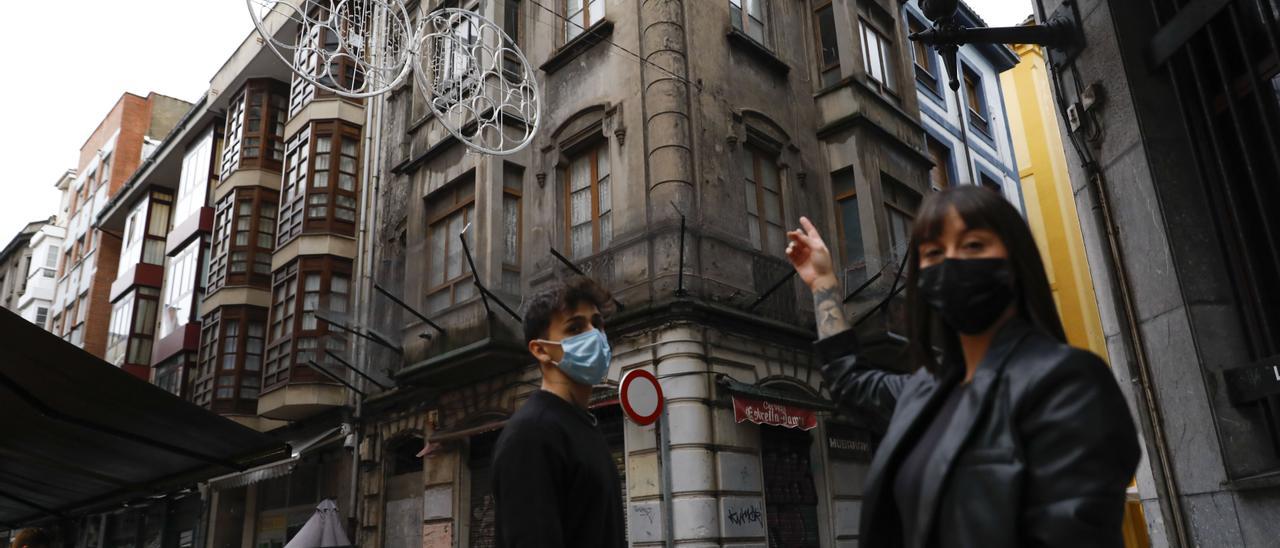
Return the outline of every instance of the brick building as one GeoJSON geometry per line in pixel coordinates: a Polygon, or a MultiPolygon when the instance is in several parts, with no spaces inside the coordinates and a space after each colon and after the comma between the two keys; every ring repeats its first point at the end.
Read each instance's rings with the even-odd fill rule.
{"type": "MultiPolygon", "coordinates": [[[[112,199],[153,148],[174,126],[191,105],[181,100],[153,93],[144,98],[126,92],[81,147],[77,176],[65,191],[70,197],[63,255],[58,267],[50,329],[63,338],[97,356],[105,356],[108,344],[108,329],[111,314],[110,295],[121,251],[121,233],[100,230],[95,227],[96,216],[112,199]]],[[[131,368],[131,372],[144,379],[150,378],[147,368],[131,368]]]]}

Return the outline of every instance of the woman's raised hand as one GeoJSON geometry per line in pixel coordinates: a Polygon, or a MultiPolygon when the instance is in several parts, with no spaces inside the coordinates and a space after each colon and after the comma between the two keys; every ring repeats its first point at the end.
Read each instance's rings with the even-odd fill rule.
{"type": "Polygon", "coordinates": [[[801,229],[787,232],[787,236],[790,241],[786,249],[786,255],[800,277],[811,290],[815,290],[833,287],[839,282],[834,273],[832,257],[829,250],[814,225],[805,217],[800,217],[801,229]]]}

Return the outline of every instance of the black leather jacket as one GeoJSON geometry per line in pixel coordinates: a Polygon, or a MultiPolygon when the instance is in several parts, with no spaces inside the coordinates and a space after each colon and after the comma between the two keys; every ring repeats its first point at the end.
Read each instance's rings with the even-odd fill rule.
{"type": "Polygon", "coordinates": [[[939,389],[959,381],[958,374],[939,379],[922,369],[911,376],[875,370],[859,364],[856,339],[849,330],[814,343],[825,363],[822,371],[836,403],[883,416],[890,423],[870,465],[861,512],[861,547],[884,547],[1123,547],[1122,524],[1126,489],[1137,467],[1140,451],[1132,417],[1109,368],[1094,354],[1067,346],[1015,318],[1000,329],[956,410],[952,427],[943,434],[924,474],[918,517],[905,540],[892,491],[894,472],[948,391],[939,389]]]}

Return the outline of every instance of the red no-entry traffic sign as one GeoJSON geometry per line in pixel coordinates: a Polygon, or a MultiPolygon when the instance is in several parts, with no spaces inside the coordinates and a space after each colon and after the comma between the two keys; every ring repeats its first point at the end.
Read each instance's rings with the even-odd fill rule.
{"type": "Polygon", "coordinates": [[[638,369],[626,374],[620,383],[620,396],[621,404],[626,414],[632,421],[641,426],[646,426],[656,421],[661,414],[663,406],[663,395],[661,387],[656,377],[649,371],[638,369]]]}

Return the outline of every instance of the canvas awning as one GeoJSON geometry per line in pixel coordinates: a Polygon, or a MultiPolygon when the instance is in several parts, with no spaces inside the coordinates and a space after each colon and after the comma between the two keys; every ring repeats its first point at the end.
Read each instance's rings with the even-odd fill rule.
{"type": "Polygon", "coordinates": [[[287,444],[236,423],[183,400],[93,356],[5,310],[0,310],[0,524],[18,526],[47,518],[69,516],[152,495],[289,456],[287,444]]]}

